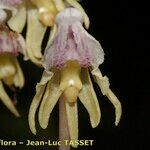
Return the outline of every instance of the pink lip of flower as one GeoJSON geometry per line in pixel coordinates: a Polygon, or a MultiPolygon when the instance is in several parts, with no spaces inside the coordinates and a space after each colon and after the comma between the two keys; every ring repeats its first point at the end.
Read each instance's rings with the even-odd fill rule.
{"type": "Polygon", "coordinates": [[[45,53],[44,58],[44,67],[49,70],[51,68],[56,67],[54,68],[59,68],[63,67],[66,62],[70,60],[76,60],[81,66],[82,67],[86,67],[93,66],[98,67],[104,60],[104,53],[99,42],[93,37],[84,29],[82,25],[83,21],[83,17],[82,15],[77,9],[73,8],[70,8],[66,9],[57,15],[56,20],[58,30],[55,37],[54,37],[53,41],[50,46],[45,53]]]}
{"type": "Polygon", "coordinates": [[[23,37],[19,34],[10,30],[6,25],[2,24],[0,24],[0,54],[8,53],[12,55],[17,56],[19,55],[19,52],[24,53],[25,53],[25,45],[23,37]]]}

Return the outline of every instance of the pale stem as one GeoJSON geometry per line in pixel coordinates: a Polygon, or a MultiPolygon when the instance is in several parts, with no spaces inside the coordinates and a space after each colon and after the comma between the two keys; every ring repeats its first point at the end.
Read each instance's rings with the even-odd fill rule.
{"type": "MultiPolygon", "coordinates": [[[[68,140],[70,139],[69,136],[69,132],[68,125],[67,116],[65,102],[65,100],[62,96],[59,100],[59,141],[62,141],[62,144],[64,140],[68,140]]],[[[63,144],[59,146],[59,150],[70,150],[70,146],[68,145],[63,145],[63,144]]]]}

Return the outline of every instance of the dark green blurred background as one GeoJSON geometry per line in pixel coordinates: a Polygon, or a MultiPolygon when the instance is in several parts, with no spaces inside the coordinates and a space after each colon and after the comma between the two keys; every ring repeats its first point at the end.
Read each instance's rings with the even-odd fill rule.
{"type": "MultiPolygon", "coordinates": [[[[113,106],[101,93],[96,84],[94,85],[101,108],[102,117],[101,122],[97,128],[93,129],[91,128],[88,115],[84,107],[83,107],[79,101],[79,139],[90,139],[94,140],[94,145],[91,147],[79,147],[78,150],[146,150],[148,144],[148,135],[150,135],[150,86],[150,74],[149,72],[150,68],[149,57],[150,45],[149,30],[150,26],[149,19],[150,18],[148,5],[144,1],[135,3],[127,0],[118,1],[120,0],[108,0],[98,1],[83,0],[82,4],[90,18],[91,24],[89,31],[96,39],[100,41],[105,53],[105,62],[100,67],[103,74],[108,76],[110,80],[111,88],[121,101],[123,109],[122,119],[118,127],[115,127],[114,123],[115,115],[113,106]]],[[[0,105],[0,139],[22,141],[26,141],[27,139],[36,140],[58,140],[58,104],[55,108],[50,119],[49,125],[46,130],[42,130],[37,123],[38,132],[36,137],[30,132],[28,124],[28,111],[33,97],[35,93],[35,85],[41,79],[42,69],[38,68],[30,62],[23,62],[22,57],[19,57],[20,62],[26,78],[26,83],[24,88],[18,92],[18,102],[17,107],[21,115],[21,118],[15,118],[1,102],[0,105]]],[[[27,147],[23,146],[9,147],[4,147],[0,146],[0,149],[19,150],[30,150],[34,149],[38,150],[59,149],[56,147],[27,147]]]]}

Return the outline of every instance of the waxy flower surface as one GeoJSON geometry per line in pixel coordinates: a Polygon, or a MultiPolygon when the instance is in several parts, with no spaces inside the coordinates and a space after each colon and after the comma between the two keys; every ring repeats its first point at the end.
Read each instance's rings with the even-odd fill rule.
{"type": "Polygon", "coordinates": [[[14,87],[22,88],[24,84],[24,79],[22,71],[18,61],[17,58],[16,58],[19,53],[19,52],[24,53],[25,49],[24,41],[23,37],[19,34],[10,30],[5,24],[1,23],[0,26],[0,99],[8,108],[11,112],[17,116],[19,116],[19,114],[14,105],[12,101],[5,91],[3,84],[7,85],[10,89],[14,87]]]}
{"type": "Polygon", "coordinates": [[[121,105],[119,101],[109,87],[109,82],[106,76],[103,77],[99,69],[99,65],[103,63],[104,59],[104,53],[102,48],[99,42],[94,38],[84,29],[82,25],[84,21],[84,16],[78,9],[74,8],[67,8],[57,14],[56,19],[57,30],[52,41],[49,46],[44,55],[43,65],[45,69],[41,81],[37,85],[36,90],[36,94],[31,104],[29,115],[29,125],[32,132],[36,135],[35,120],[35,114],[40,104],[38,119],[41,127],[44,129],[47,127],[51,112],[59,99],[65,101],[66,112],[70,138],[72,140],[78,139],[78,116],[77,99],[79,99],[87,110],[89,114],[92,127],[95,127],[99,124],[101,115],[99,104],[91,81],[90,72],[93,76],[96,82],[99,86],[104,96],[105,94],[114,106],[116,111],[116,118],[115,122],[116,126],[119,123],[121,115],[121,105]]]}

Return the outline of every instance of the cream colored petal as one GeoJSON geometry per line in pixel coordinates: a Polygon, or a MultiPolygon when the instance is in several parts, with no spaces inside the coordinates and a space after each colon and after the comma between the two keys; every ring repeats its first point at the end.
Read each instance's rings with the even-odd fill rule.
{"type": "Polygon", "coordinates": [[[100,87],[101,91],[103,95],[106,95],[107,91],[108,92],[110,84],[109,81],[108,77],[106,76],[103,77],[102,74],[99,69],[96,69],[92,70],[92,72],[93,76],[94,74],[95,80],[100,87]]]}
{"type": "Polygon", "coordinates": [[[56,71],[51,81],[50,80],[47,86],[46,91],[41,104],[40,106],[39,113],[39,122],[42,128],[44,129],[48,126],[48,122],[50,117],[50,115],[60,96],[61,96],[62,92],[59,87],[59,81],[60,83],[59,74],[60,73],[56,73],[56,71]]]}
{"type": "Polygon", "coordinates": [[[40,118],[39,117],[39,122],[41,126],[43,129],[47,128],[49,119],[50,117],[50,115],[53,109],[62,93],[59,89],[55,88],[51,88],[51,90],[47,98],[46,97],[45,105],[44,102],[42,106],[41,104],[41,110],[38,112],[42,113],[41,115],[43,116],[40,118]],[[43,113],[42,112],[43,109],[43,113]]]}
{"type": "Polygon", "coordinates": [[[65,9],[64,1],[62,0],[51,0],[54,2],[55,6],[58,11],[61,11],[65,9]]]}
{"type": "MultiPolygon", "coordinates": [[[[41,126],[42,126],[41,123],[42,125],[43,117],[43,112],[45,104],[47,100],[48,94],[49,96],[50,89],[47,87],[49,87],[47,84],[44,95],[43,96],[42,101],[40,105],[38,116],[38,119],[41,126]]],[[[49,82],[50,82],[50,81],[49,80],[49,82]]],[[[49,83],[48,82],[48,84],[49,84],[49,83]]]]}
{"type": "Polygon", "coordinates": [[[29,119],[28,117],[29,121],[29,125],[30,129],[34,135],[35,133],[36,135],[35,121],[35,114],[38,107],[42,98],[45,88],[45,86],[41,86],[43,87],[37,88],[36,93],[36,94],[33,99],[29,110],[29,119]]]}
{"type": "Polygon", "coordinates": [[[17,11],[17,12],[13,14],[11,18],[9,19],[7,23],[8,23],[9,27],[13,30],[19,33],[21,33],[25,25],[26,21],[26,9],[25,2],[22,3],[22,4],[18,6],[17,11]]]}
{"type": "Polygon", "coordinates": [[[25,82],[23,73],[18,61],[17,58],[14,58],[14,62],[16,67],[16,73],[14,77],[14,85],[17,87],[22,88],[23,87],[25,82]]]}
{"type": "Polygon", "coordinates": [[[24,37],[20,34],[18,34],[17,42],[18,41],[20,43],[21,49],[19,49],[20,53],[22,53],[24,57],[24,60],[28,60],[29,59],[28,56],[27,52],[26,45],[24,37]]]}
{"type": "Polygon", "coordinates": [[[57,27],[55,23],[53,27],[51,27],[51,29],[49,37],[46,48],[47,49],[50,45],[55,36],[57,31],[57,27]]]}
{"type": "MultiPolygon", "coordinates": [[[[53,79],[54,81],[53,77],[51,81],[50,79],[48,80],[46,79],[43,83],[49,81],[47,86],[46,87],[45,92],[43,96],[41,104],[39,110],[39,123],[41,123],[43,119],[43,111],[45,104],[46,101],[49,94],[50,90],[49,86],[52,86],[50,85],[52,81],[53,79]],[[46,80],[47,80],[48,81],[46,81],[46,80]]],[[[45,76],[47,76],[47,78],[50,76],[52,77],[54,75],[50,73],[47,74],[47,72],[45,72],[45,76]]]]}
{"type": "Polygon", "coordinates": [[[36,134],[35,121],[35,114],[37,109],[39,105],[45,90],[45,88],[47,84],[48,81],[52,78],[53,74],[52,72],[48,72],[44,71],[42,78],[40,82],[40,83],[37,84],[36,89],[36,95],[34,97],[29,110],[29,114],[28,118],[30,130],[31,130],[33,134],[36,134]]]}
{"type": "Polygon", "coordinates": [[[41,65],[41,61],[42,57],[41,48],[42,40],[43,40],[46,29],[46,27],[39,22],[38,13],[38,9],[36,9],[33,7],[32,7],[28,9],[27,16],[27,30],[26,41],[27,51],[28,55],[31,60],[32,61],[38,65],[41,65]]]}
{"type": "Polygon", "coordinates": [[[2,81],[0,81],[0,99],[6,106],[15,116],[19,117],[20,116],[18,112],[13,103],[5,91],[5,89],[4,89],[2,81]]]}
{"type": "MultiPolygon", "coordinates": [[[[75,141],[73,140],[78,140],[78,131],[79,133],[78,128],[78,113],[77,106],[77,102],[73,103],[70,103],[66,102],[66,109],[67,115],[68,125],[70,137],[70,141],[71,140],[75,141]]],[[[73,147],[77,147],[77,145],[70,145],[73,147]]]]}
{"type": "Polygon", "coordinates": [[[115,109],[115,110],[116,117],[115,122],[116,127],[120,121],[122,112],[121,103],[120,102],[113,92],[109,89],[107,94],[106,95],[113,105],[114,105],[115,109]]]}
{"type": "Polygon", "coordinates": [[[98,102],[97,97],[92,84],[89,74],[87,69],[83,70],[82,71],[82,82],[83,86],[79,94],[79,98],[80,100],[83,104],[87,110],[90,116],[90,118],[91,124],[93,128],[97,126],[99,124],[101,115],[100,111],[100,107],[98,102]]]}
{"type": "Polygon", "coordinates": [[[75,8],[76,8],[82,13],[84,18],[84,22],[86,29],[88,29],[90,24],[90,22],[89,18],[84,10],[80,4],[75,0],[66,0],[69,4],[75,8]]]}
{"type": "Polygon", "coordinates": [[[37,87],[43,86],[49,82],[47,81],[50,81],[54,74],[53,72],[45,70],[43,73],[40,83],[37,84],[37,87]]]}
{"type": "Polygon", "coordinates": [[[92,73],[95,77],[96,81],[100,88],[104,96],[105,94],[113,105],[114,105],[115,109],[115,113],[116,117],[115,121],[115,125],[118,125],[119,122],[122,114],[122,110],[120,101],[118,99],[115,95],[111,90],[109,87],[109,81],[107,77],[103,77],[102,74],[98,68],[94,69],[93,69],[92,73]]]}

